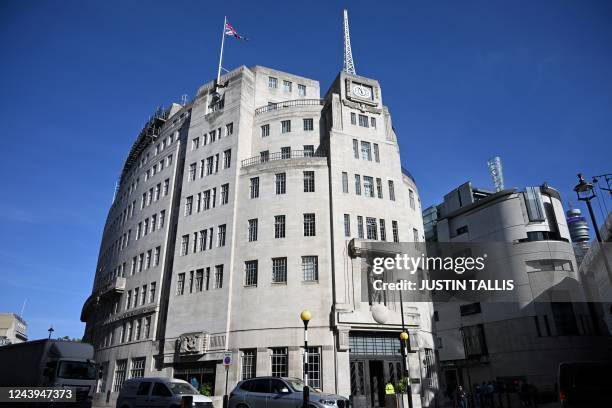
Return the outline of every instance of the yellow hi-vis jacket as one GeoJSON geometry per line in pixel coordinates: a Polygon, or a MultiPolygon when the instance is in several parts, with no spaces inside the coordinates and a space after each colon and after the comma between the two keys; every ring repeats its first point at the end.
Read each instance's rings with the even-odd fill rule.
{"type": "Polygon", "coordinates": [[[387,383],[385,387],[385,393],[388,395],[396,394],[395,393],[394,387],[392,383],[387,383]]]}

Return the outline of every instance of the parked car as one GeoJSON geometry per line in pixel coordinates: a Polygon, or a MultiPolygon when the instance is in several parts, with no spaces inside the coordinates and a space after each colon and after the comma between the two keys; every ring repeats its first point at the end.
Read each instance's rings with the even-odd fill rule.
{"type": "Polygon", "coordinates": [[[559,385],[559,399],[563,408],[590,408],[610,406],[611,393],[610,373],[612,370],[612,362],[564,362],[559,365],[558,383],[559,385]]]}
{"type": "Polygon", "coordinates": [[[192,385],[185,381],[173,378],[155,377],[142,377],[130,379],[125,381],[120,391],[116,405],[117,408],[179,408],[181,405],[181,401],[184,396],[191,396],[193,399],[193,408],[212,408],[212,400],[208,397],[201,395],[192,385]]]}
{"type": "MultiPolygon", "coordinates": [[[[303,392],[305,385],[301,379],[284,377],[257,377],[239,382],[229,396],[229,408],[302,408],[303,392]]],[[[349,408],[349,400],[342,396],[331,394],[326,394],[309,387],[309,408],[328,408],[332,407],[343,408],[349,408]]]]}

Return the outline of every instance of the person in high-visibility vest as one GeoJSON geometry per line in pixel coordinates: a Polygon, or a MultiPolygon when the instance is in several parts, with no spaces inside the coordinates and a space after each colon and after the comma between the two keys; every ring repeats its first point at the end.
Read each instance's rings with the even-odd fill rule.
{"type": "Polygon", "coordinates": [[[385,389],[385,393],[388,395],[394,395],[395,393],[394,387],[392,383],[390,382],[386,384],[385,389]]]}

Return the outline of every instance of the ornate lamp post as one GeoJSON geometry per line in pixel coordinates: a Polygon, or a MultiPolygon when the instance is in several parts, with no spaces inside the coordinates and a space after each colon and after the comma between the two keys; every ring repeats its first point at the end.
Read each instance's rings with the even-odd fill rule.
{"type": "Polygon", "coordinates": [[[52,333],[55,331],[51,325],[50,328],[48,330],[49,334],[48,339],[51,339],[52,333]]]}
{"type": "Polygon", "coordinates": [[[303,369],[304,383],[303,396],[303,401],[302,408],[308,408],[309,395],[308,380],[308,358],[307,354],[308,350],[308,324],[312,317],[311,311],[307,310],[303,310],[300,315],[301,320],[303,321],[304,327],[304,360],[303,369]]]}
{"type": "Polygon", "coordinates": [[[602,256],[609,280],[612,284],[612,270],[609,263],[603,243],[602,239],[590,201],[597,196],[596,195],[592,183],[589,183],[584,180],[582,173],[578,174],[579,183],[574,187],[574,191],[576,192],[578,200],[585,201],[587,206],[596,236],[598,243],[599,241],[602,256]]]}
{"type": "Polygon", "coordinates": [[[402,354],[403,376],[402,381],[406,381],[406,388],[408,400],[408,407],[413,408],[412,393],[411,383],[410,381],[408,369],[408,353],[407,348],[409,336],[405,330],[400,333],[401,348],[402,354]]]}

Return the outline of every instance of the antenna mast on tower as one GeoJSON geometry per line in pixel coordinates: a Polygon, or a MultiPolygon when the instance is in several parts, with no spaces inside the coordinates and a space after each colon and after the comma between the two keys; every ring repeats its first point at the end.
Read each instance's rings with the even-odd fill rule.
{"type": "Polygon", "coordinates": [[[343,71],[349,74],[356,75],[356,72],[353,59],[350,41],[350,36],[348,18],[348,13],[346,9],[344,9],[344,17],[343,21],[344,33],[344,62],[343,71]]]}
{"type": "Polygon", "coordinates": [[[500,191],[504,189],[504,183],[502,167],[501,158],[498,156],[496,156],[488,160],[487,164],[495,186],[496,191],[500,191]]]}

